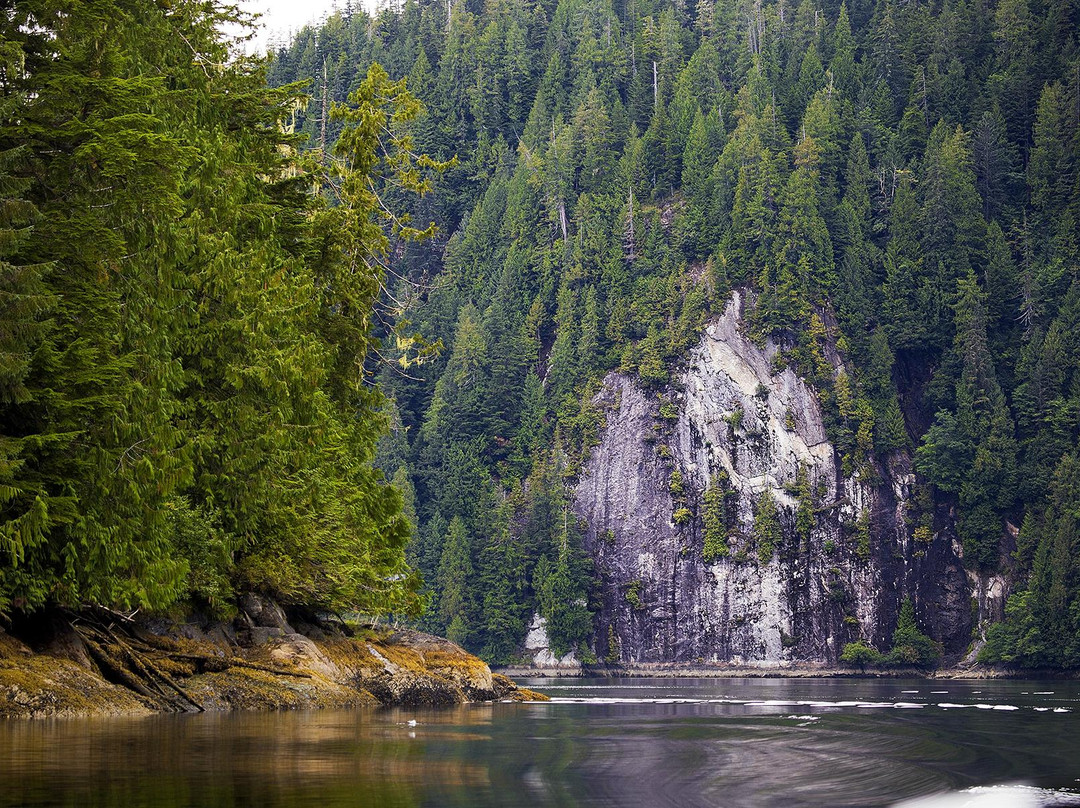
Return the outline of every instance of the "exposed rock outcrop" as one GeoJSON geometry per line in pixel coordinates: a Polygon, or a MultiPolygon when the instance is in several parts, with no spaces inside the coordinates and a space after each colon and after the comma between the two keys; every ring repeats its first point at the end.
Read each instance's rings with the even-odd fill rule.
{"type": "MultiPolygon", "coordinates": [[[[963,651],[972,636],[972,590],[947,525],[928,542],[914,542],[906,519],[914,484],[911,457],[901,452],[859,474],[847,474],[828,435],[818,395],[787,365],[775,362],[778,346],[751,342],[741,330],[743,300],[737,292],[723,314],[710,324],[676,385],[661,393],[647,392],[634,378],[612,372],[597,400],[607,411],[606,425],[574,491],[574,510],[585,525],[586,548],[596,562],[603,584],[603,608],[596,621],[596,655],[624,663],[705,662],[776,665],[793,661],[835,662],[844,644],[861,637],[887,648],[902,597],[910,596],[927,631],[955,655],[963,651]],[[723,548],[706,562],[704,495],[711,486],[723,488],[723,548]],[[755,514],[767,492],[775,503],[781,539],[772,553],[754,536],[755,514]]],[[[841,361],[834,351],[828,359],[837,367],[841,361]]]]}
{"type": "Polygon", "coordinates": [[[230,623],[176,622],[161,620],[132,622],[100,612],[37,625],[26,639],[39,641],[36,648],[0,631],[0,717],[35,717],[140,714],[168,711],[259,709],[339,708],[370,705],[431,706],[477,701],[545,699],[492,672],[484,662],[447,640],[410,630],[303,625],[293,626],[277,604],[254,597],[243,600],[240,616],[230,623]]]}
{"type": "Polygon", "coordinates": [[[538,671],[557,672],[564,675],[568,673],[580,673],[582,669],[581,664],[573,650],[560,657],[551,649],[546,619],[538,614],[534,614],[525,639],[523,648],[525,657],[529,659],[534,669],[538,671]]]}

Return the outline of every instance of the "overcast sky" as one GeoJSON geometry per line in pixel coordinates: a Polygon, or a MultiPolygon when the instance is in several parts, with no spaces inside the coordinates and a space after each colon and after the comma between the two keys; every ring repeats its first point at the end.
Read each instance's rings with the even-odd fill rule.
{"type": "MultiPolygon", "coordinates": [[[[271,44],[278,45],[287,41],[289,33],[297,31],[306,24],[318,20],[338,6],[344,7],[345,0],[241,0],[242,5],[249,10],[261,14],[261,29],[259,37],[259,49],[271,44]]],[[[374,2],[360,0],[356,5],[374,6],[374,2]]]]}

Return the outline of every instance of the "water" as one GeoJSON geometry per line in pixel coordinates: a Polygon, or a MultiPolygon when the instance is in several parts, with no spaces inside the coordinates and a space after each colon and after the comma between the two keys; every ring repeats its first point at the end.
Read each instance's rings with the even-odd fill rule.
{"type": "Polygon", "coordinates": [[[995,805],[1080,805],[1080,683],[1057,681],[801,680],[789,679],[584,679],[580,680],[528,680],[524,684],[552,695],[553,703],[477,705],[435,710],[374,710],[172,716],[146,718],[0,723],[0,806],[208,806],[552,806],[875,806],[943,792],[963,792],[957,804],[983,804],[975,799],[997,794],[995,805]],[[1023,782],[1030,787],[1020,793],[988,791],[980,787],[1023,782]]]}

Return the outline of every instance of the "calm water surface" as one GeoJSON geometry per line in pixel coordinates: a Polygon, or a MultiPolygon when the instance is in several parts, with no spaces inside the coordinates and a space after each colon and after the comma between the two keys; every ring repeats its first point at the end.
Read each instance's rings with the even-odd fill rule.
{"type": "Polygon", "coordinates": [[[445,709],[170,716],[135,719],[0,722],[0,806],[289,806],[761,806],[874,806],[936,793],[1007,783],[1030,784],[1031,805],[1080,805],[1080,683],[1054,681],[801,680],[783,679],[525,680],[525,684],[553,696],[553,703],[476,705],[445,709]]]}

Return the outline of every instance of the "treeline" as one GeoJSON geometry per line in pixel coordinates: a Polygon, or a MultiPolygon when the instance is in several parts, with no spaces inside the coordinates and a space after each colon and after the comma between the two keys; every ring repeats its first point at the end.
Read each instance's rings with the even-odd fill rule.
{"type": "MultiPolygon", "coordinates": [[[[912,506],[912,532],[928,541],[954,511],[966,563],[982,572],[1011,566],[1018,581],[1008,625],[992,633],[990,657],[1038,665],[1080,664],[1080,538],[1076,526],[1080,357],[1080,56],[1077,0],[969,2],[674,0],[496,0],[448,4],[408,1],[373,17],[348,11],[302,33],[272,61],[272,82],[314,78],[313,100],[298,121],[315,146],[336,136],[323,122],[323,99],[341,99],[376,59],[422,98],[429,112],[411,130],[421,150],[460,161],[413,212],[437,223],[449,241],[399,249],[395,265],[402,276],[431,288],[406,313],[423,334],[446,343],[441,359],[406,376],[385,375],[400,427],[379,460],[413,502],[419,531],[410,551],[434,598],[428,621],[493,659],[503,659],[533,609],[557,617],[543,595],[547,575],[565,567],[570,602],[589,609],[589,565],[563,562],[580,547],[564,490],[595,437],[600,416],[589,404],[604,373],[616,368],[662,386],[733,286],[750,286],[758,293],[751,329],[788,347],[783,357],[818,386],[847,473],[872,474],[871,457],[914,450],[921,481],[912,506]],[[548,506],[558,511],[541,536],[529,516],[548,506]],[[824,356],[835,342],[848,372],[837,372],[824,356]]],[[[554,634],[561,650],[585,639],[576,617],[554,634]]]]}
{"type": "Polygon", "coordinates": [[[117,608],[161,610],[185,601],[227,614],[238,592],[256,591],[314,609],[410,612],[418,606],[414,577],[403,556],[409,533],[397,493],[371,465],[383,423],[380,397],[364,370],[385,242],[364,188],[368,171],[386,171],[400,144],[386,135],[387,114],[407,115],[414,103],[376,71],[355,98],[362,110],[336,113],[348,128],[332,166],[300,161],[289,128],[299,88],[267,89],[265,62],[244,57],[224,30],[247,24],[226,6],[199,1],[20,0],[3,4],[0,31],[0,617],[48,606],[99,604],[117,608]],[[340,188],[329,205],[317,190],[326,175],[340,188]]]}

